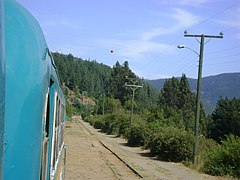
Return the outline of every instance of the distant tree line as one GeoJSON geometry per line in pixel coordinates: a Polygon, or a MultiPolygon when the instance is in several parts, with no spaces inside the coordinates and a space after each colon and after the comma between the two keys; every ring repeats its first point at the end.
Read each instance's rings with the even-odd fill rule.
{"type": "Polygon", "coordinates": [[[98,100],[104,96],[107,97],[111,97],[120,100],[121,105],[128,103],[131,98],[132,93],[130,89],[125,86],[124,87],[125,83],[132,83],[128,80],[132,78],[137,80],[139,84],[143,85],[144,88],[139,89],[136,93],[136,100],[140,105],[145,107],[157,102],[158,91],[147,83],[135,75],[129,68],[128,62],[126,60],[121,66],[118,61],[112,68],[106,65],[98,63],[94,60],[83,60],[80,58],[76,58],[71,55],[72,54],[66,55],[58,53],[53,53],[54,58],[61,83],[66,86],[71,90],[86,94],[90,97],[94,98],[98,100]]]}
{"type": "Polygon", "coordinates": [[[109,84],[109,80],[111,72],[111,67],[110,67],[106,65],[97,63],[95,60],[83,60],[80,58],[76,58],[71,55],[72,54],[66,55],[58,53],[53,53],[53,55],[57,68],[57,70],[61,83],[68,87],[69,89],[74,90],[78,89],[81,93],[86,92],[89,96],[94,97],[99,96],[100,93],[105,92],[106,92],[109,84]]]}

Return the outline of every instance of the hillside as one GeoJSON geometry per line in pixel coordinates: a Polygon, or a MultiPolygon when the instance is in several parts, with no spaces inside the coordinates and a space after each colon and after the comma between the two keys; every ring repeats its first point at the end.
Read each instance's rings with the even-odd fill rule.
{"type": "MultiPolygon", "coordinates": [[[[236,97],[240,97],[240,73],[226,73],[218,75],[212,76],[202,78],[201,93],[201,98],[204,104],[207,113],[209,113],[213,111],[219,98],[222,97],[226,97],[231,98],[236,97]]],[[[166,79],[159,79],[155,80],[147,80],[149,83],[158,89],[161,89],[166,79]]],[[[197,86],[197,79],[188,78],[189,84],[193,92],[196,92],[197,86]]]]}
{"type": "MultiPolygon", "coordinates": [[[[125,83],[137,83],[141,84],[144,88],[139,88],[135,93],[135,99],[136,103],[139,103],[139,106],[148,107],[152,105],[157,102],[158,91],[148,83],[137,77],[131,70],[128,65],[127,61],[122,65],[118,62],[112,67],[99,63],[95,60],[84,60],[80,58],[75,57],[70,54],[66,55],[58,53],[52,53],[56,64],[57,70],[62,87],[64,87],[64,93],[66,97],[69,104],[70,112],[80,111],[86,108],[86,104],[89,105],[96,106],[92,104],[105,101],[104,99],[109,98],[113,98],[118,99],[122,105],[128,106],[131,100],[132,92],[131,88],[126,88],[125,83]],[[83,98],[88,98],[86,97],[93,99],[94,103],[83,103],[85,102],[83,98]],[[76,110],[71,110],[72,106],[76,110]]],[[[98,103],[98,107],[102,105],[98,103]]],[[[69,110],[67,107],[67,113],[69,110]]]]}
{"type": "MultiPolygon", "coordinates": [[[[58,69],[60,80],[63,85],[67,87],[71,90],[90,97],[97,98],[104,93],[109,95],[110,89],[113,84],[110,80],[112,75],[112,68],[103,64],[98,63],[94,60],[83,60],[80,58],[73,57],[71,54],[67,55],[57,53],[53,53],[54,58],[58,69]]],[[[236,97],[240,97],[240,73],[227,73],[223,74],[212,76],[202,78],[201,97],[203,104],[204,104],[206,113],[209,114],[214,110],[217,102],[220,97],[226,97],[231,98],[236,97]]],[[[139,90],[139,94],[137,98],[139,100],[144,104],[148,101],[148,105],[153,99],[157,100],[158,92],[154,88],[160,90],[163,86],[166,80],[167,79],[158,79],[156,80],[145,80],[144,85],[145,88],[139,90]],[[149,83],[151,86],[150,88],[149,83]]],[[[197,85],[197,79],[187,78],[192,91],[196,93],[197,85]]],[[[116,83],[118,80],[122,88],[125,80],[116,79],[112,82],[116,83]]],[[[124,91],[123,89],[118,89],[117,92],[124,91]]],[[[120,67],[122,65],[117,65],[120,67]]],[[[129,68],[129,72],[131,71],[129,68]]],[[[115,74],[115,78],[117,77],[115,74]]],[[[132,75],[136,77],[136,75],[132,75]]]]}

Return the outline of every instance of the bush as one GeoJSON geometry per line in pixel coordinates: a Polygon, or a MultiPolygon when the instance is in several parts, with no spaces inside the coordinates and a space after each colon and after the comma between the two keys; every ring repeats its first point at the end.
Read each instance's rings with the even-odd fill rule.
{"type": "Polygon", "coordinates": [[[145,137],[147,136],[147,132],[145,128],[143,127],[145,126],[133,126],[130,130],[127,137],[128,141],[128,144],[131,146],[143,146],[145,142],[145,137]]]}
{"type": "Polygon", "coordinates": [[[128,118],[127,119],[123,119],[123,120],[120,125],[118,135],[120,136],[127,137],[128,135],[128,134],[130,127],[130,122],[128,118]]]}
{"type": "Polygon", "coordinates": [[[185,130],[172,127],[163,127],[159,133],[155,135],[155,136],[150,146],[151,153],[156,156],[163,160],[178,162],[185,161],[191,159],[192,155],[193,146],[194,138],[193,134],[185,130]]]}
{"type": "Polygon", "coordinates": [[[129,121],[129,117],[126,114],[126,113],[120,111],[112,114],[107,114],[103,116],[103,120],[104,124],[102,126],[102,131],[109,134],[125,135],[130,123],[129,121]]]}
{"type": "Polygon", "coordinates": [[[112,117],[112,114],[107,114],[103,116],[104,123],[102,127],[102,131],[109,134],[111,133],[111,128],[112,124],[111,126],[112,122],[111,123],[112,119],[111,121],[112,117]]]}
{"type": "Polygon", "coordinates": [[[207,151],[204,159],[203,171],[212,175],[214,175],[240,177],[240,137],[232,135],[228,135],[226,140],[223,140],[221,145],[219,145],[215,148],[207,151]]]}
{"type": "Polygon", "coordinates": [[[86,117],[83,119],[84,121],[90,123],[90,125],[93,125],[95,120],[95,117],[91,115],[86,117]]]}
{"type": "Polygon", "coordinates": [[[93,127],[97,129],[101,129],[103,127],[104,123],[104,121],[100,118],[98,118],[98,119],[94,121],[94,123],[93,127]]]}
{"type": "Polygon", "coordinates": [[[204,161],[205,153],[211,149],[213,149],[218,145],[216,141],[212,139],[208,139],[204,136],[200,135],[199,138],[199,145],[198,154],[199,152],[198,157],[198,166],[194,168],[200,169],[203,165],[204,161]]]}

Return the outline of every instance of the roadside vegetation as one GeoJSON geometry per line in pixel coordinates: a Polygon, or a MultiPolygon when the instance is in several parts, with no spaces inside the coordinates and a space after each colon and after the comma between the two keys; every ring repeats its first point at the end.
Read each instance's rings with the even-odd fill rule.
{"type": "Polygon", "coordinates": [[[184,73],[180,79],[174,77],[169,79],[165,82],[161,91],[159,92],[153,88],[147,83],[135,75],[130,69],[127,62],[124,62],[122,66],[118,61],[112,69],[101,64],[98,68],[98,63],[74,58],[70,55],[67,56],[56,53],[55,56],[56,63],[59,68],[60,80],[64,87],[64,92],[67,97],[67,113],[69,117],[75,114],[81,114],[82,118],[96,128],[107,134],[113,134],[127,139],[129,146],[138,146],[144,148],[149,149],[152,155],[157,157],[161,160],[175,162],[181,162],[185,164],[208,174],[221,176],[240,177],[240,99],[235,98],[231,99],[225,98],[220,98],[213,113],[207,116],[202,105],[200,110],[199,143],[198,166],[192,167],[193,148],[195,137],[195,108],[196,94],[191,91],[186,77],[184,73]],[[128,87],[124,86],[125,83],[131,84],[136,82],[144,87],[136,90],[134,102],[132,99],[132,90],[128,87]],[[131,110],[133,109],[132,122],[131,119],[131,110]],[[94,68],[97,72],[93,71],[94,68]]]}

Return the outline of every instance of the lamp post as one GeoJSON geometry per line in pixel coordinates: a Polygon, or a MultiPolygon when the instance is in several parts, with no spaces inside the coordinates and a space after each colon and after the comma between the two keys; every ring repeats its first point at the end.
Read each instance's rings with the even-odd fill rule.
{"type": "Polygon", "coordinates": [[[201,43],[200,50],[200,54],[199,54],[195,51],[190,48],[183,45],[178,46],[178,48],[186,48],[190,50],[199,56],[199,61],[198,74],[197,91],[196,107],[195,118],[195,141],[193,153],[193,164],[196,165],[197,163],[198,155],[199,137],[199,128],[200,110],[200,97],[201,91],[200,93],[201,87],[202,69],[203,55],[204,43],[204,39],[205,38],[201,37],[201,43]]]}
{"type": "Polygon", "coordinates": [[[197,165],[198,161],[198,155],[199,137],[199,127],[200,109],[200,97],[201,91],[200,93],[201,87],[202,69],[203,58],[204,42],[204,38],[223,38],[223,34],[221,31],[219,36],[211,35],[203,35],[205,34],[197,35],[189,35],[187,31],[185,31],[184,34],[185,38],[186,37],[202,38],[200,42],[197,40],[200,44],[200,52],[199,54],[195,51],[190,48],[183,45],[176,46],[179,48],[186,48],[192,51],[198,55],[199,57],[199,64],[198,73],[197,92],[196,106],[195,123],[195,141],[193,155],[193,164],[196,165],[197,165]]]}

